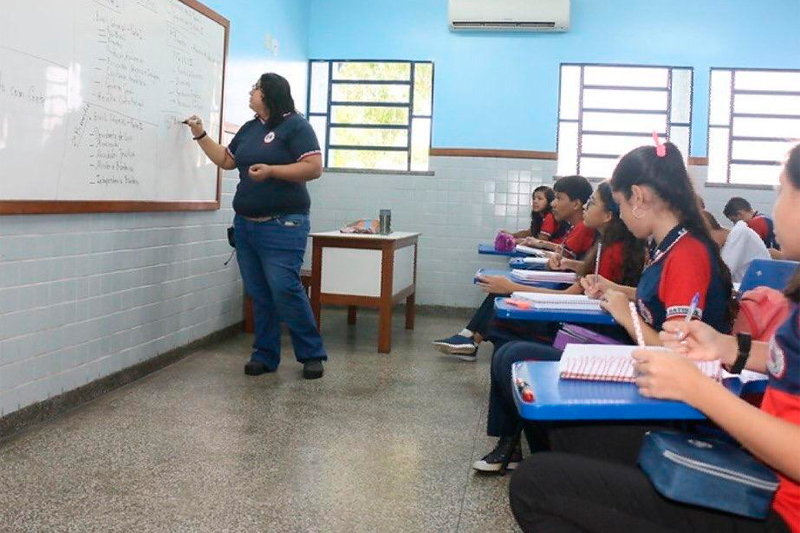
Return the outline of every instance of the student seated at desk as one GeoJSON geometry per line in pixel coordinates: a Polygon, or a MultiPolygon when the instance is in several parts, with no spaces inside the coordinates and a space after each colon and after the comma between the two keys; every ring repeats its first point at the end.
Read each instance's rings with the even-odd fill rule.
{"type": "Polygon", "coordinates": [[[555,197],[552,203],[552,211],[557,223],[568,226],[563,239],[553,239],[545,241],[530,237],[523,240],[523,245],[554,251],[563,251],[562,255],[568,258],[580,260],[593,245],[596,237],[595,230],[586,226],[583,221],[584,205],[592,194],[592,187],[588,180],[580,175],[561,177],[554,185],[555,197]]]}
{"type": "Polygon", "coordinates": [[[731,230],[722,228],[714,216],[707,211],[702,211],[712,237],[719,246],[721,256],[731,272],[733,283],[740,283],[751,262],[755,259],[771,259],[770,253],[757,233],[748,227],[744,221],[737,222],[731,230]]]}
{"type": "MultiPolygon", "coordinates": [[[[700,212],[692,184],[678,148],[670,143],[637,148],[621,158],[610,180],[614,200],[620,205],[620,216],[630,231],[639,239],[651,238],[654,243],[637,287],[623,286],[602,278],[586,277],[580,279],[587,294],[603,299],[602,305],[627,332],[632,339],[636,337],[628,301],[634,301],[640,315],[645,344],[661,345],[658,332],[666,320],[685,320],[695,293],[699,293],[699,302],[691,317],[700,319],[719,331],[728,333],[736,312],[730,273],[721,258],[717,244],[712,240],[700,212]]],[[[562,352],[547,344],[517,341],[506,344],[493,354],[491,369],[491,384],[487,433],[499,438],[496,448],[472,466],[478,471],[497,471],[504,458],[511,454],[513,466],[521,457],[520,444],[512,439],[519,421],[511,390],[511,368],[514,363],[525,360],[559,360],[562,352]]],[[[601,438],[588,438],[583,444],[600,448],[619,448],[622,454],[624,442],[606,446],[601,438]]],[[[532,439],[529,432],[529,444],[540,448],[546,445],[543,427],[536,426],[541,438],[532,439]]]]}
{"type": "Polygon", "coordinates": [[[542,185],[534,189],[531,199],[531,219],[530,228],[513,233],[503,230],[507,233],[510,233],[518,244],[528,237],[535,237],[544,241],[549,241],[553,239],[562,237],[566,228],[558,223],[552,213],[552,209],[551,204],[555,198],[555,194],[552,188],[542,185]]]}
{"type": "MultiPolygon", "coordinates": [[[[613,199],[609,185],[603,182],[586,203],[582,224],[592,231],[596,231],[600,234],[603,245],[599,266],[600,272],[604,277],[620,283],[635,285],[641,272],[644,256],[644,248],[642,243],[632,236],[619,217],[619,207],[613,199]]],[[[466,328],[459,333],[448,338],[434,341],[433,345],[443,352],[464,360],[474,361],[478,346],[486,336],[490,325],[494,318],[494,301],[497,296],[508,295],[515,291],[578,294],[583,292],[582,285],[576,283],[564,290],[554,290],[534,287],[515,283],[504,276],[483,276],[480,285],[489,294],[473,316],[466,328]]],[[[597,248],[593,248],[583,262],[579,262],[579,274],[584,275],[594,271],[597,248]]]]}
{"type": "MultiPolygon", "coordinates": [[[[584,261],[564,259],[557,256],[552,258],[548,266],[554,269],[574,269],[579,277],[579,281],[563,290],[544,289],[515,283],[504,276],[485,276],[479,284],[489,294],[493,305],[494,296],[522,292],[566,294],[583,294],[585,290],[580,279],[594,272],[595,267],[602,278],[624,286],[637,286],[644,267],[645,243],[630,232],[620,217],[620,209],[613,197],[609,182],[602,182],[587,202],[584,214],[584,223],[587,228],[596,230],[600,237],[599,242],[602,246],[596,245],[588,252],[584,261]],[[598,264],[597,259],[598,249],[601,255],[598,264]]],[[[495,351],[504,343],[514,340],[547,340],[551,343],[557,329],[557,324],[531,321],[492,320],[485,338],[493,342],[495,351]]],[[[627,341],[627,335],[615,327],[595,326],[601,332],[615,335],[627,341]]]]}
{"type": "Polygon", "coordinates": [[[754,210],[751,205],[745,198],[739,197],[732,197],[726,204],[723,209],[723,213],[731,222],[735,224],[740,221],[744,221],[747,225],[757,233],[768,249],[779,249],[774,230],[774,223],[772,219],[766,215],[754,210]]]}
{"type": "MultiPolygon", "coordinates": [[[[636,464],[618,465],[579,456],[551,453],[536,454],[522,464],[511,480],[510,501],[513,512],[523,531],[576,532],[600,533],[611,530],[628,532],[681,531],[724,533],[769,532],[800,532],[800,274],[798,270],[785,292],[792,303],[792,312],[770,343],[753,342],[745,368],[770,375],[769,383],[760,409],[745,402],[701,374],[688,359],[719,360],[729,368],[737,359],[737,342],[733,337],[721,334],[701,322],[667,322],[661,335],[664,345],[680,353],[669,353],[640,350],[636,352],[639,391],[642,396],[686,402],[703,413],[779,476],[780,484],[772,504],[772,510],[765,520],[757,520],[674,502],[660,496],[636,464]]],[[[791,152],[780,178],[781,187],[774,211],[777,234],[787,258],[800,260],[800,239],[795,231],[800,222],[800,148],[799,144],[791,152]]]]}

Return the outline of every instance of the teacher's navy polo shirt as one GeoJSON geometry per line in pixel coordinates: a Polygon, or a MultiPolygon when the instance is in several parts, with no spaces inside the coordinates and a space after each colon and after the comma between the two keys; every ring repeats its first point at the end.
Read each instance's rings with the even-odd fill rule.
{"type": "Polygon", "coordinates": [[[233,202],[233,207],[236,213],[247,217],[261,217],[291,214],[308,214],[310,207],[310,198],[305,184],[270,178],[262,182],[256,182],[249,177],[248,168],[254,164],[283,165],[295,163],[309,156],[321,153],[318,141],[312,127],[305,118],[296,113],[287,113],[284,120],[276,128],[270,129],[269,124],[257,117],[242,126],[228,145],[228,151],[235,160],[240,179],[233,202]]]}

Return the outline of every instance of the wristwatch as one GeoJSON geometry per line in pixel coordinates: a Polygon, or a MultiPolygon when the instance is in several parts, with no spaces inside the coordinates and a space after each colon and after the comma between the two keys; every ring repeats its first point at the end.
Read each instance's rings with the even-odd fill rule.
{"type": "Polygon", "coordinates": [[[736,335],[738,350],[736,359],[729,371],[731,374],[740,374],[744,368],[751,352],[752,339],[750,333],[737,333],[736,335]]]}

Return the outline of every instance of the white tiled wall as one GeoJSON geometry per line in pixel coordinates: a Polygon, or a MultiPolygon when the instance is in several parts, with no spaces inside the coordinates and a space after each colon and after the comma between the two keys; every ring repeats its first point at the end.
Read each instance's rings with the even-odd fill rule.
{"type": "Polygon", "coordinates": [[[230,251],[225,232],[232,218],[231,201],[238,177],[229,171],[223,178],[222,210],[208,212],[6,216],[0,217],[0,416],[77,387],[186,344],[242,320],[242,288],[235,260],[223,267],[230,251]]]}
{"type": "Polygon", "coordinates": [[[422,232],[419,243],[417,304],[461,307],[473,307],[482,300],[481,292],[470,283],[478,268],[507,268],[507,259],[477,254],[477,243],[492,242],[498,229],[502,228],[514,230],[528,226],[530,217],[529,200],[531,190],[542,183],[551,183],[556,161],[538,161],[515,159],[450,157],[431,157],[431,168],[436,175],[383,175],[326,172],[320,179],[309,184],[312,201],[312,231],[336,230],[349,221],[361,218],[376,218],[381,208],[391,208],[393,230],[422,232]]]}
{"type": "MultiPolygon", "coordinates": [[[[551,185],[556,166],[555,161],[485,158],[447,157],[431,157],[432,176],[388,175],[325,172],[322,178],[309,184],[312,200],[312,231],[334,230],[355,219],[377,217],[380,208],[392,209],[392,227],[396,230],[421,232],[418,262],[418,281],[417,304],[474,307],[482,300],[483,295],[471,282],[478,268],[507,268],[507,259],[477,254],[477,243],[491,242],[500,228],[515,230],[527,227],[529,223],[529,198],[531,190],[542,183],[551,185]]],[[[728,222],[722,216],[722,208],[730,196],[742,196],[751,199],[757,209],[770,213],[775,191],[702,187],[707,167],[692,167],[691,171],[709,208],[723,224],[728,222]]],[[[307,253],[306,264],[310,264],[307,253]]]]}

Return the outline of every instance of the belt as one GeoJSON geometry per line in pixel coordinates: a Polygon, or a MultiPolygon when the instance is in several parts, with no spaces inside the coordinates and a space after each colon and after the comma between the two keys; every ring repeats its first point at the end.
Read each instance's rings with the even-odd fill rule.
{"type": "Polygon", "coordinates": [[[267,222],[279,218],[279,214],[274,216],[258,217],[248,217],[244,216],[243,218],[244,218],[249,221],[258,222],[267,222]]]}

